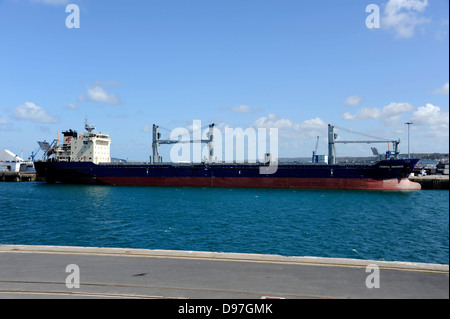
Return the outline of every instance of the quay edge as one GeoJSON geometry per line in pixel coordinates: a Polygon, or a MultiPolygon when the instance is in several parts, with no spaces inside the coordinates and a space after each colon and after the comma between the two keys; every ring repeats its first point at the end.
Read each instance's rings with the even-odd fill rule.
{"type": "Polygon", "coordinates": [[[185,298],[192,299],[385,299],[449,299],[448,265],[309,257],[287,257],[272,255],[263,255],[205,252],[107,248],[30,246],[18,246],[0,245],[0,256],[2,260],[0,271],[0,298],[128,298],[173,299],[185,298]],[[67,265],[77,265],[80,273],[80,285],[78,289],[68,289],[65,282],[70,274],[65,273],[67,265]],[[379,268],[380,286],[376,289],[369,289],[367,285],[368,268],[373,269],[375,265],[379,268]]]}

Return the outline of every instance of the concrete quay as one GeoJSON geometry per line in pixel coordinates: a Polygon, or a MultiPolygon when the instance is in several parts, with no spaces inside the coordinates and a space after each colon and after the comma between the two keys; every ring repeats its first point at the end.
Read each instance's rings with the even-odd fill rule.
{"type": "Polygon", "coordinates": [[[449,299],[449,265],[400,262],[372,261],[347,259],[244,254],[132,249],[0,245],[0,299],[109,298],[176,299],[180,298],[193,299],[388,299],[449,299]]]}
{"type": "Polygon", "coordinates": [[[410,175],[409,180],[421,184],[423,190],[424,189],[449,189],[449,175],[428,175],[426,176],[411,176],[410,175]]]}
{"type": "Polygon", "coordinates": [[[0,182],[27,182],[39,180],[36,173],[30,172],[0,172],[0,182]]]}

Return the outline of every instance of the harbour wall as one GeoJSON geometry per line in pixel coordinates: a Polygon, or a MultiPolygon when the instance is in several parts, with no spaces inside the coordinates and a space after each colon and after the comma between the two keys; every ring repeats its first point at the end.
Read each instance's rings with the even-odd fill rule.
{"type": "Polygon", "coordinates": [[[45,181],[41,178],[38,178],[36,173],[32,172],[0,172],[0,182],[28,182],[41,181],[45,181]]]}
{"type": "Polygon", "coordinates": [[[428,176],[411,176],[410,175],[409,180],[421,184],[423,190],[424,189],[441,189],[439,190],[445,189],[449,190],[449,175],[430,175],[428,176]]]}

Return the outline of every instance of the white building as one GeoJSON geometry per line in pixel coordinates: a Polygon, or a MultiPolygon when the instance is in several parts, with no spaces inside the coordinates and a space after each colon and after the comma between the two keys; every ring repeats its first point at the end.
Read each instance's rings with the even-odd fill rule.
{"type": "Polygon", "coordinates": [[[0,172],[2,171],[15,172],[23,171],[27,169],[27,163],[29,162],[25,162],[22,158],[8,150],[0,150],[0,172]]]}

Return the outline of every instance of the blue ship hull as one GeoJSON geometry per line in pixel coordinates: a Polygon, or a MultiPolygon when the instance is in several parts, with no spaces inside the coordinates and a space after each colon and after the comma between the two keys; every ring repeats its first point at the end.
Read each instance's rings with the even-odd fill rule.
{"type": "Polygon", "coordinates": [[[149,186],[181,186],[204,187],[249,187],[272,188],[307,188],[330,189],[361,189],[384,190],[421,190],[420,184],[408,181],[408,177],[419,160],[415,159],[406,159],[402,160],[385,160],[372,165],[340,165],[280,164],[274,174],[260,174],[261,165],[249,164],[129,164],[118,163],[96,164],[89,162],[35,162],[35,169],[40,176],[45,177],[48,183],[97,184],[149,186]]]}

